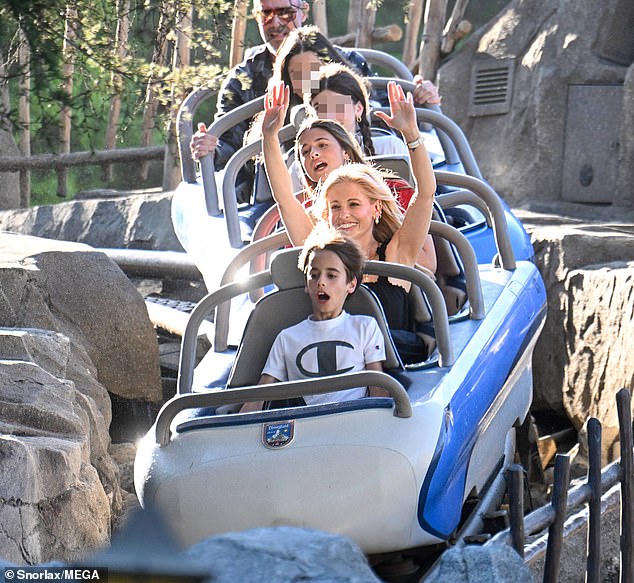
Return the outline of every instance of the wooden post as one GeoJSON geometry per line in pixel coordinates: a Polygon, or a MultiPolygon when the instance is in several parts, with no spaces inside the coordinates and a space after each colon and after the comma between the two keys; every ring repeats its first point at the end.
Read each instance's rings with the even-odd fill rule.
{"type": "Polygon", "coordinates": [[[418,36],[420,28],[420,24],[423,16],[423,8],[424,0],[410,0],[408,11],[408,20],[406,26],[405,38],[402,59],[406,66],[411,69],[415,66],[418,47],[418,36]]]}
{"type": "MultiPolygon", "coordinates": [[[[77,10],[74,0],[70,0],[66,6],[66,13],[65,28],[62,49],[63,60],[62,75],[62,92],[68,97],[68,104],[72,99],[73,88],[74,56],[73,44],[75,37],[75,29],[77,21],[77,10]]],[[[64,104],[61,109],[60,116],[60,131],[59,136],[60,142],[58,152],[62,154],[70,152],[71,128],[71,121],[72,111],[70,105],[64,104]]],[[[58,172],[58,178],[57,195],[60,197],[66,197],[68,192],[68,173],[66,169],[63,169],[58,172]]]]}
{"type": "Polygon", "coordinates": [[[234,5],[234,13],[232,27],[232,38],[231,42],[229,66],[233,67],[240,63],[243,59],[244,51],[244,41],[246,29],[246,17],[248,0],[235,0],[234,5]]]}
{"type": "Polygon", "coordinates": [[[425,8],[424,25],[420,48],[418,73],[425,78],[435,82],[439,65],[441,37],[446,14],[447,0],[428,0],[425,8]]]}
{"type": "MultiPolygon", "coordinates": [[[[27,39],[22,29],[19,30],[19,38],[18,59],[20,71],[18,107],[19,125],[19,149],[22,156],[27,157],[31,156],[30,126],[30,50],[27,39]]],[[[31,181],[31,176],[30,171],[25,169],[20,171],[20,208],[28,208],[30,205],[31,181]]]]}
{"type": "MultiPolygon", "coordinates": [[[[117,129],[120,117],[121,104],[122,79],[120,74],[114,69],[111,74],[111,83],[113,94],[110,99],[110,103],[108,121],[105,138],[105,149],[114,149],[116,144],[117,129]]],[[[116,5],[117,21],[117,26],[115,36],[115,63],[121,62],[126,55],[129,29],[129,20],[130,0],[118,0],[116,5]]],[[[113,168],[111,164],[104,166],[104,180],[108,182],[112,181],[113,175],[113,168]]]]}
{"type": "Polygon", "coordinates": [[[326,0],[313,0],[312,13],[312,18],[314,25],[316,25],[324,36],[328,37],[328,28],[326,6],[326,0]]]}

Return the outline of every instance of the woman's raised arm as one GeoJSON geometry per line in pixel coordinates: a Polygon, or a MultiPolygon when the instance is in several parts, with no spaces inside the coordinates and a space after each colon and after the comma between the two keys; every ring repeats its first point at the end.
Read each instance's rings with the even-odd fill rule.
{"type": "Polygon", "coordinates": [[[296,246],[302,245],[304,241],[313,228],[313,224],[306,210],[293,194],[291,178],[283,158],[278,133],[283,125],[289,102],[290,90],[282,82],[270,88],[265,96],[264,103],[264,116],[262,121],[263,151],[264,163],[273,196],[279,208],[281,217],[292,244],[296,246]]]}
{"type": "Polygon", "coordinates": [[[387,253],[388,260],[410,265],[414,264],[429,231],[436,185],[435,177],[429,155],[423,143],[417,123],[415,109],[411,93],[405,94],[401,86],[392,81],[387,84],[391,111],[390,116],[382,112],[375,112],[387,124],[400,132],[408,146],[414,178],[415,192],[406,211],[403,224],[393,237],[387,253]]]}

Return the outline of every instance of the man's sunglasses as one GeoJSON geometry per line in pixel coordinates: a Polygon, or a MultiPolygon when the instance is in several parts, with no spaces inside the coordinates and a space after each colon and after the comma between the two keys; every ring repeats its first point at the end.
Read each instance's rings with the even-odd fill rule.
{"type": "Polygon", "coordinates": [[[276,15],[279,20],[287,23],[293,21],[297,14],[297,9],[293,7],[284,7],[275,9],[259,10],[255,11],[255,17],[264,24],[267,24],[271,22],[276,15]]]}

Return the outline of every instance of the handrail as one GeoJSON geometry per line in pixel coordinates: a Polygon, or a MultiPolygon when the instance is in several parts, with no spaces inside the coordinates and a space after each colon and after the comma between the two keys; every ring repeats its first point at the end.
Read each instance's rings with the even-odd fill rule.
{"type": "Polygon", "coordinates": [[[394,73],[394,77],[409,81],[413,80],[413,74],[406,65],[395,57],[387,53],[375,49],[363,48],[354,48],[353,50],[363,56],[370,65],[377,65],[382,66],[390,70],[394,73]]]}
{"type": "Polygon", "coordinates": [[[193,134],[193,119],[196,111],[201,102],[214,95],[216,91],[207,87],[199,87],[191,91],[183,101],[178,111],[176,119],[179,153],[183,180],[188,183],[196,183],[196,166],[190,151],[190,144],[193,134]]]}
{"type": "MultiPolygon", "coordinates": [[[[221,286],[230,283],[235,280],[238,272],[243,266],[265,253],[271,251],[278,249],[290,243],[286,231],[279,231],[253,242],[244,248],[237,254],[226,268],[221,280],[221,286]]],[[[231,302],[227,301],[218,305],[216,311],[214,322],[215,326],[214,333],[214,351],[219,352],[223,352],[227,349],[230,319],[231,302]]],[[[262,271],[266,266],[262,263],[262,271]]]]}
{"type": "Polygon", "coordinates": [[[374,371],[361,371],[357,372],[296,381],[289,381],[263,385],[255,385],[233,389],[223,389],[200,393],[193,393],[175,396],[162,407],[158,414],[155,425],[155,441],[161,447],[169,444],[171,433],[171,425],[177,413],[183,410],[224,405],[238,404],[246,402],[278,400],[340,391],[360,386],[375,386],[387,390],[394,401],[394,417],[411,418],[412,409],[408,394],[402,385],[394,378],[384,372],[374,371]]]}
{"type": "Polygon", "coordinates": [[[272,280],[270,272],[262,272],[251,276],[245,280],[231,283],[220,287],[215,291],[208,294],[197,304],[191,313],[182,339],[177,382],[177,394],[190,393],[192,389],[196,355],[196,347],[198,331],[205,318],[219,305],[243,293],[271,284],[272,280]]]}
{"type": "Polygon", "coordinates": [[[469,301],[470,318],[474,320],[480,320],[485,317],[486,312],[476,254],[468,239],[458,230],[450,225],[436,220],[432,220],[430,226],[429,234],[434,234],[442,237],[454,245],[462,262],[465,274],[465,280],[467,291],[467,297],[469,301]]]}
{"type": "Polygon", "coordinates": [[[484,216],[487,226],[491,227],[493,222],[490,209],[486,205],[482,199],[468,189],[461,189],[445,193],[437,194],[436,196],[436,200],[444,211],[462,204],[470,205],[478,209],[484,216]]]}
{"type": "Polygon", "coordinates": [[[497,194],[492,187],[482,180],[472,176],[442,171],[435,171],[437,182],[443,184],[450,186],[454,186],[470,190],[484,201],[490,210],[493,221],[493,231],[497,249],[501,260],[501,266],[506,270],[514,270],[516,266],[515,259],[515,255],[511,244],[505,210],[503,205],[497,194]]]}
{"type": "MultiPolygon", "coordinates": [[[[229,241],[231,246],[238,249],[243,246],[235,190],[235,184],[238,173],[246,161],[250,159],[262,151],[262,139],[258,139],[238,150],[232,155],[225,167],[222,188],[225,218],[229,241]]],[[[281,142],[293,139],[295,132],[294,126],[290,124],[282,127],[278,134],[281,142]]],[[[206,185],[208,182],[215,192],[216,184],[213,175],[205,177],[203,172],[203,181],[206,185]]]]}

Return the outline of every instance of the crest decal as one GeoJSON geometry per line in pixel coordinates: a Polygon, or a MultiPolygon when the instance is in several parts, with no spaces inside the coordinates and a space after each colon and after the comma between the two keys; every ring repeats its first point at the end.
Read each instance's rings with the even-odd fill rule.
{"type": "Polygon", "coordinates": [[[263,424],[262,435],[263,444],[268,448],[275,449],[283,447],[287,445],[293,440],[294,434],[294,425],[295,421],[291,419],[291,421],[268,423],[263,424]]]}

